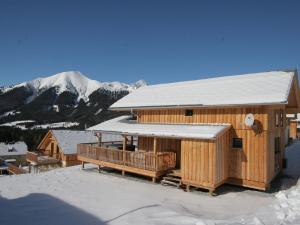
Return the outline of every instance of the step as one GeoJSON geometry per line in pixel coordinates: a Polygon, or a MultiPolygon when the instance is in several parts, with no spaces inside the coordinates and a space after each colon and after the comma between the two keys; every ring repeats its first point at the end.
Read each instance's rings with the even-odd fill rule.
{"type": "Polygon", "coordinates": [[[165,176],[164,178],[163,176],[163,180],[171,181],[175,181],[181,183],[181,179],[180,178],[170,177],[169,176],[165,176]]]}
{"type": "Polygon", "coordinates": [[[161,183],[163,185],[168,185],[175,186],[179,188],[180,186],[180,184],[175,182],[168,181],[164,180],[162,180],[161,183]]]}

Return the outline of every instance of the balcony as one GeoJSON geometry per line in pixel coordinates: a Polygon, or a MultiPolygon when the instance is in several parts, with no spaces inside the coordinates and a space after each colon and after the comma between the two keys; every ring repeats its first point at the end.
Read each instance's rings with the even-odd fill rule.
{"type": "Polygon", "coordinates": [[[143,175],[148,176],[153,178],[157,178],[165,173],[169,170],[175,168],[176,164],[176,153],[172,152],[155,152],[143,151],[139,150],[137,151],[133,151],[123,150],[105,147],[99,147],[95,144],[79,144],[77,148],[78,154],[78,160],[95,164],[106,167],[113,168],[119,170],[123,172],[129,172],[143,175]]]}
{"type": "Polygon", "coordinates": [[[34,152],[30,151],[30,152],[28,151],[26,155],[26,160],[29,162],[33,165],[43,165],[56,164],[60,162],[61,161],[53,157],[46,155],[45,155],[40,151],[36,151],[34,152]]]}

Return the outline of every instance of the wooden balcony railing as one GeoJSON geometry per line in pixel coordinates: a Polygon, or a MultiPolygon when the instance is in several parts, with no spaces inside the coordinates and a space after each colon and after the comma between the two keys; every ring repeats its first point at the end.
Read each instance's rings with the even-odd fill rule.
{"type": "Polygon", "coordinates": [[[28,151],[26,155],[26,159],[27,161],[37,165],[55,164],[59,163],[60,161],[60,159],[59,158],[51,157],[47,155],[44,155],[43,152],[37,152],[39,151],[33,152],[28,151]]]}
{"type": "Polygon", "coordinates": [[[38,154],[35,152],[30,152],[28,151],[26,155],[26,160],[32,162],[36,162],[37,164],[38,160],[38,154]]]}
{"type": "Polygon", "coordinates": [[[79,158],[80,156],[96,160],[113,163],[115,164],[122,165],[152,171],[162,171],[170,169],[175,168],[176,164],[176,153],[172,152],[159,152],[155,155],[153,152],[135,151],[126,151],[114,149],[105,148],[101,147],[96,147],[95,145],[87,144],[78,144],[77,151],[79,158]]]}

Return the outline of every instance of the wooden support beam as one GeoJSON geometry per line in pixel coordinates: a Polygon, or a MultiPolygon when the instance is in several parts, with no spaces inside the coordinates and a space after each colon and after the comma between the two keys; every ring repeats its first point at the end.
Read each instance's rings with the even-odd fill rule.
{"type": "Polygon", "coordinates": [[[133,145],[133,136],[131,136],[130,144],[133,145]]]}
{"type": "Polygon", "coordinates": [[[82,165],[81,168],[83,171],[85,164],[86,163],[82,161],[82,165]]]}
{"type": "Polygon", "coordinates": [[[97,133],[98,145],[100,148],[102,145],[102,134],[101,133],[97,133]]]}
{"type": "Polygon", "coordinates": [[[209,192],[210,196],[217,196],[217,194],[216,194],[214,189],[209,189],[209,192]]]}
{"type": "Polygon", "coordinates": [[[186,192],[190,192],[190,185],[186,185],[186,192]]]}
{"type": "Polygon", "coordinates": [[[126,151],[127,141],[127,136],[124,135],[123,138],[123,164],[125,165],[126,152],[124,151],[126,151]]]}
{"type": "Polygon", "coordinates": [[[126,171],[122,170],[122,176],[125,176],[125,172],[126,171]]]}
{"type": "Polygon", "coordinates": [[[154,156],[155,158],[154,157],[155,161],[155,171],[157,171],[157,139],[158,138],[154,137],[153,144],[153,150],[154,156]]]}
{"type": "Polygon", "coordinates": [[[98,172],[101,173],[101,167],[102,166],[98,165],[98,172]]]}
{"type": "Polygon", "coordinates": [[[155,183],[156,183],[156,178],[154,177],[152,177],[152,182],[155,183]]]}

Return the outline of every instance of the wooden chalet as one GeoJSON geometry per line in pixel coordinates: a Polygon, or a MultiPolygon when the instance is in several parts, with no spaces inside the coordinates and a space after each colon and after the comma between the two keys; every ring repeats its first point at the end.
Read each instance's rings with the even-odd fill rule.
{"type": "Polygon", "coordinates": [[[83,131],[61,130],[49,130],[45,136],[40,143],[35,151],[28,151],[26,157],[27,163],[28,161],[32,167],[33,165],[35,170],[38,170],[38,167],[43,166],[61,166],[65,167],[72,166],[80,164],[80,163],[77,159],[77,143],[88,143],[97,142],[97,137],[95,137],[94,133],[89,131],[83,131]]]}
{"type": "Polygon", "coordinates": [[[300,120],[300,114],[288,114],[286,115],[287,119],[287,122],[289,126],[288,127],[289,137],[289,141],[291,142],[297,140],[300,136],[300,124],[299,126],[300,120]]]}
{"type": "Polygon", "coordinates": [[[110,109],[116,111],[128,111],[136,116],[125,116],[104,122],[89,129],[95,131],[100,139],[100,143],[93,145],[78,144],[78,160],[120,170],[124,173],[129,172],[150,176],[154,179],[171,174],[171,178],[162,181],[177,181],[188,188],[192,186],[203,188],[213,191],[222,184],[227,183],[263,190],[269,189],[270,183],[283,168],[284,164],[284,151],[287,140],[287,132],[286,113],[295,113],[300,112],[300,101],[297,71],[274,71],[269,72],[221,77],[192,81],[147,86],[136,90],[113,104],[110,109]],[[118,147],[101,142],[101,135],[107,133],[114,133],[123,135],[123,144],[118,147]],[[132,143],[136,139],[136,146],[132,143]]]}

